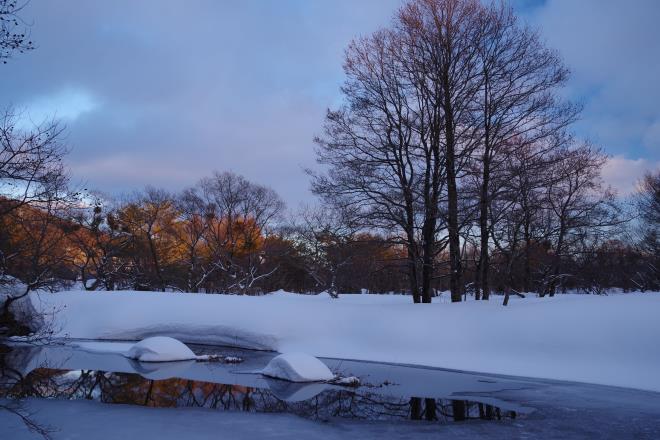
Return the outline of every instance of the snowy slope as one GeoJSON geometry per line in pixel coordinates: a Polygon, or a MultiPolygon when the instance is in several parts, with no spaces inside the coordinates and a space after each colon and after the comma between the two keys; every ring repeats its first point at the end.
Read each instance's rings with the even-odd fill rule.
{"type": "Polygon", "coordinates": [[[58,309],[56,325],[60,337],[124,340],[137,340],[156,335],[173,337],[188,343],[206,343],[275,350],[281,352],[304,352],[316,356],[424,365],[464,370],[586,382],[660,391],[660,293],[653,293],[604,296],[564,295],[553,298],[513,299],[508,307],[501,307],[501,301],[457,303],[412,304],[408,296],[351,295],[334,300],[325,295],[305,296],[281,292],[260,297],[122,291],[118,292],[69,292],[33,294],[33,305],[46,310],[58,309]]]}

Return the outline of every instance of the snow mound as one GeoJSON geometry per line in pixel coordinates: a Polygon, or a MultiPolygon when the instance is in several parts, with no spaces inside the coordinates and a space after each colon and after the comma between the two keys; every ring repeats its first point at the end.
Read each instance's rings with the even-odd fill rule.
{"type": "Polygon", "coordinates": [[[189,360],[198,358],[185,344],[173,338],[161,336],[157,336],[145,339],[133,345],[124,356],[129,358],[144,362],[167,362],[189,360]]]}
{"type": "Polygon", "coordinates": [[[335,377],[325,364],[315,357],[301,353],[289,353],[279,355],[272,359],[268,364],[260,373],[266,376],[293,382],[313,382],[331,380],[335,377]]]}
{"type": "Polygon", "coordinates": [[[321,382],[287,382],[287,381],[265,378],[269,390],[280,400],[288,402],[297,402],[309,400],[328,389],[328,384],[321,382]]]}

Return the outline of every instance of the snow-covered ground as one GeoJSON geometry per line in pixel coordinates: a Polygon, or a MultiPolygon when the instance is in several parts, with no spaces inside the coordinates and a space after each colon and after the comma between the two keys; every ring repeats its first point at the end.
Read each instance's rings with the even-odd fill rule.
{"type": "Polygon", "coordinates": [[[429,305],[413,305],[409,297],[389,295],[345,295],[335,300],[326,295],[308,296],[281,292],[261,297],[144,292],[76,292],[33,294],[32,303],[45,312],[57,311],[54,326],[59,337],[114,340],[137,340],[157,335],[174,337],[184,342],[228,345],[285,352],[304,352],[313,356],[423,365],[463,370],[585,382],[660,391],[660,293],[641,293],[604,296],[562,295],[552,298],[512,299],[508,307],[502,307],[500,300],[452,304],[442,301],[429,305]]]}

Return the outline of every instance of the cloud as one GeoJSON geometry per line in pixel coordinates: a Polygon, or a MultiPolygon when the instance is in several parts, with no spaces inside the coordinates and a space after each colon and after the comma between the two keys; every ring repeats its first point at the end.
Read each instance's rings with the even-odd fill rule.
{"type": "Polygon", "coordinates": [[[660,88],[656,85],[660,74],[660,28],[657,24],[657,19],[660,15],[660,2],[656,0],[637,0],[633,3],[621,0],[550,0],[526,12],[528,19],[542,30],[542,34],[550,46],[558,49],[573,74],[568,86],[570,98],[584,102],[585,106],[581,121],[575,126],[579,135],[593,140],[612,154],[631,156],[643,156],[653,160],[660,160],[660,146],[657,133],[653,127],[660,119],[660,88]]]}
{"type": "Polygon", "coordinates": [[[99,102],[88,92],[82,89],[66,88],[49,95],[33,98],[27,102],[17,105],[20,112],[19,126],[29,128],[35,125],[52,119],[56,119],[66,123],[74,123],[78,118],[99,108],[99,102]]]}
{"type": "MultiPolygon", "coordinates": [[[[66,120],[73,176],[104,192],[117,192],[150,184],[175,190],[191,184],[214,170],[232,170],[276,189],[292,206],[312,198],[303,168],[314,166],[313,137],[321,132],[325,108],[338,104],[343,50],[351,39],[387,25],[400,0],[338,0],[330,2],[298,0],[272,2],[252,0],[239,1],[119,0],[108,2],[69,0],[64,8],[58,1],[29,1],[23,13],[38,48],[2,66],[1,103],[27,106],[33,120],[54,114],[66,120]]],[[[575,74],[567,93],[587,103],[583,118],[577,127],[580,135],[590,138],[616,157],[635,157],[652,164],[659,160],[660,89],[655,83],[660,76],[659,31],[654,18],[660,15],[660,1],[638,0],[635,5],[607,0],[518,0],[517,7],[541,27],[549,45],[558,49],[575,74]]],[[[642,168],[629,167],[627,174],[642,168]]]]}
{"type": "Polygon", "coordinates": [[[292,205],[312,197],[303,168],[314,164],[312,137],[321,130],[325,109],[335,104],[342,79],[343,50],[352,38],[387,24],[400,0],[379,0],[316,2],[293,0],[286,2],[243,1],[239,2],[160,0],[97,2],[70,0],[65,8],[55,2],[29,2],[23,12],[39,48],[4,65],[0,93],[6,101],[28,105],[32,119],[54,114],[67,120],[67,142],[73,147],[69,159],[76,177],[101,190],[111,193],[150,184],[174,190],[190,184],[214,170],[235,170],[256,181],[274,187],[292,205]]]}
{"type": "Polygon", "coordinates": [[[612,186],[617,192],[619,196],[625,196],[634,192],[638,181],[646,172],[660,170],[660,161],[651,161],[643,158],[633,159],[628,159],[620,155],[609,158],[602,170],[602,176],[605,183],[612,186]]]}
{"type": "Polygon", "coordinates": [[[652,125],[648,126],[646,130],[644,135],[643,142],[646,148],[650,151],[660,151],[660,120],[656,120],[652,125]]]}

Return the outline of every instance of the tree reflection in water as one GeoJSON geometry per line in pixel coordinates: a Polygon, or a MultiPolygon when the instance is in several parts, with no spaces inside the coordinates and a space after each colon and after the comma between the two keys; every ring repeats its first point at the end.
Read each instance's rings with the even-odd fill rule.
{"type": "Polygon", "coordinates": [[[11,382],[5,382],[0,393],[5,397],[16,399],[31,397],[74,399],[91,399],[106,403],[115,403],[157,407],[197,407],[231,411],[291,413],[313,420],[328,420],[332,418],[345,418],[367,420],[423,420],[431,422],[457,422],[471,420],[496,420],[516,418],[516,413],[478,402],[459,400],[413,397],[405,399],[377,394],[365,389],[352,389],[330,388],[304,400],[294,401],[288,400],[272,390],[175,378],[160,380],[149,379],[136,374],[84,370],[70,371],[39,367],[24,377],[16,372],[3,371],[3,378],[12,378],[11,382]]]}

